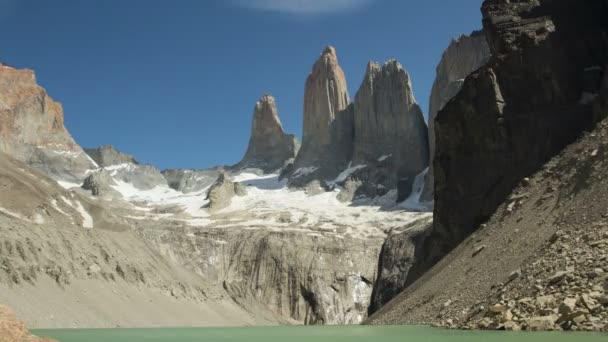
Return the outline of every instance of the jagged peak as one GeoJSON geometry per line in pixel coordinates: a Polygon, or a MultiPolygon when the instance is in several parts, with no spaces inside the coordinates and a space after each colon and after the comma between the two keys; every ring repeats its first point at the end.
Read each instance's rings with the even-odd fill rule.
{"type": "Polygon", "coordinates": [[[391,72],[394,72],[405,71],[405,70],[400,62],[393,58],[392,58],[385,62],[383,66],[383,70],[391,72]]]}
{"type": "Polygon", "coordinates": [[[261,106],[265,104],[269,104],[271,105],[276,104],[276,100],[270,93],[266,93],[262,96],[261,96],[259,100],[257,101],[256,106],[261,106]]]}
{"type": "Polygon", "coordinates": [[[366,75],[369,76],[375,74],[379,71],[381,70],[380,64],[378,62],[370,61],[369,61],[367,65],[366,71],[366,75]]]}
{"type": "Polygon", "coordinates": [[[375,77],[381,73],[389,74],[398,73],[404,73],[409,81],[409,73],[405,70],[400,62],[395,59],[391,58],[385,62],[382,66],[378,62],[370,61],[368,62],[366,70],[366,77],[367,79],[375,77]]]}
{"type": "Polygon", "coordinates": [[[337,57],[337,55],[335,47],[329,45],[327,46],[326,46],[322,54],[323,56],[330,55],[336,57],[337,57]]]}

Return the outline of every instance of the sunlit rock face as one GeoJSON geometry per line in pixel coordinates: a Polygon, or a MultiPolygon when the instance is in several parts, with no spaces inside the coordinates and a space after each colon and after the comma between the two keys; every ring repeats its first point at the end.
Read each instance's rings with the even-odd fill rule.
{"type": "Polygon", "coordinates": [[[319,59],[314,65],[312,71],[306,80],[304,100],[304,120],[302,146],[296,158],[290,179],[290,183],[297,185],[306,185],[310,180],[335,175],[345,168],[352,156],[353,118],[353,108],[350,102],[345,74],[339,64],[336,49],[330,46],[324,50],[319,59]],[[311,169],[315,168],[314,172],[310,172],[305,176],[297,173],[298,169],[311,169]]]}
{"type": "Polygon", "coordinates": [[[220,282],[229,295],[237,302],[245,307],[256,307],[262,304],[283,319],[306,324],[359,324],[366,318],[376,277],[378,260],[383,240],[382,236],[363,238],[330,233],[311,234],[307,231],[288,230],[250,229],[209,229],[195,233],[195,237],[188,237],[179,230],[165,231],[153,231],[160,236],[147,235],[153,240],[161,243],[161,248],[176,262],[189,264],[212,281],[220,282]]]}
{"type": "Polygon", "coordinates": [[[235,168],[257,168],[267,172],[275,171],[284,167],[288,162],[293,161],[299,149],[299,142],[295,136],[286,134],[283,129],[279,116],[275,98],[268,94],[266,94],[256,103],[253,116],[250,141],[246,153],[241,162],[236,165],[235,168]]]}
{"type": "Polygon", "coordinates": [[[33,70],[22,70],[0,63],[0,150],[15,158],[43,171],[56,179],[78,183],[84,179],[86,171],[96,167],[95,163],[83,152],[82,148],[78,146],[64,126],[64,119],[62,105],[51,99],[44,89],[37,84],[33,70]]]}
{"type": "Polygon", "coordinates": [[[407,191],[399,196],[404,200],[409,194],[415,177],[428,167],[428,129],[422,111],[415,99],[409,74],[397,60],[390,60],[382,66],[376,63],[370,62],[367,67],[364,79],[355,97],[354,110],[354,140],[353,165],[365,165],[382,172],[376,172],[374,179],[367,179],[366,184],[371,181],[388,189],[395,189],[399,180],[406,184],[402,187],[407,191]]]}

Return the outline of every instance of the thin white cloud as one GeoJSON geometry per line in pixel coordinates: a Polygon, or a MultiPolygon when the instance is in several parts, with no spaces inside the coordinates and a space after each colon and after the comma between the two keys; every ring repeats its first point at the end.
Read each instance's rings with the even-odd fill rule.
{"type": "Polygon", "coordinates": [[[294,14],[324,14],[355,10],[363,7],[370,3],[373,0],[232,0],[232,4],[242,7],[258,10],[280,12],[294,14]]]}

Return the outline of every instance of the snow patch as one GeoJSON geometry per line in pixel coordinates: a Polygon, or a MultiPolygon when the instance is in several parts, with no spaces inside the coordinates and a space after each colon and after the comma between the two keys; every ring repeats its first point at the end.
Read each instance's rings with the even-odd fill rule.
{"type": "Polygon", "coordinates": [[[350,163],[349,167],[338,175],[338,177],[332,181],[328,182],[328,185],[331,187],[335,186],[345,181],[348,177],[354,173],[359,170],[368,167],[365,165],[357,165],[353,167],[352,168],[350,163]]]}
{"type": "Polygon", "coordinates": [[[1,207],[0,208],[0,212],[11,217],[26,221],[30,221],[25,217],[18,213],[12,211],[8,209],[1,207]]]}
{"type": "Polygon", "coordinates": [[[94,227],[94,222],[92,216],[86,211],[81,202],[77,201],[75,201],[75,208],[80,214],[83,220],[83,224],[82,224],[84,228],[90,229],[94,227]]]}
{"type": "Polygon", "coordinates": [[[35,223],[40,225],[45,223],[45,221],[43,217],[39,213],[35,213],[37,214],[34,214],[32,222],[33,221],[35,223]]]}
{"type": "Polygon", "coordinates": [[[390,155],[384,155],[378,158],[377,160],[378,162],[382,162],[392,157],[392,154],[388,154],[390,155]]]}
{"type": "Polygon", "coordinates": [[[418,175],[417,175],[412,186],[412,191],[409,197],[403,202],[399,206],[405,209],[420,211],[431,211],[432,203],[420,201],[421,196],[424,189],[425,182],[425,178],[429,171],[428,167],[418,175]]]}
{"type": "Polygon", "coordinates": [[[57,183],[59,185],[65,189],[67,190],[68,189],[81,187],[81,185],[76,183],[59,180],[55,180],[57,183]]]}
{"type": "Polygon", "coordinates": [[[296,178],[302,177],[313,173],[319,169],[318,167],[302,167],[304,168],[299,168],[293,173],[293,177],[296,178]]]}
{"type": "Polygon", "coordinates": [[[55,210],[57,210],[57,211],[65,216],[70,216],[60,208],[56,200],[55,199],[51,199],[50,201],[55,210]]]}

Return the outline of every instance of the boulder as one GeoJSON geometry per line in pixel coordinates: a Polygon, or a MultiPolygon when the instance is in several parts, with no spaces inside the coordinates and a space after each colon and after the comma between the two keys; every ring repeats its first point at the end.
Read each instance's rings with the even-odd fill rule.
{"type": "Polygon", "coordinates": [[[86,190],[90,190],[93,196],[118,196],[119,193],[111,187],[116,185],[116,184],[108,172],[107,170],[102,169],[92,173],[85,179],[83,183],[82,188],[86,190]]]}
{"type": "Polygon", "coordinates": [[[528,330],[533,331],[542,331],[555,330],[555,323],[558,318],[556,315],[550,315],[546,316],[539,316],[531,318],[526,322],[527,324],[528,330]]]}
{"type": "Polygon", "coordinates": [[[241,183],[235,183],[229,180],[226,174],[222,173],[210,188],[206,199],[210,201],[207,205],[210,211],[217,211],[228,207],[235,196],[244,196],[248,193],[246,189],[241,183]]]}

